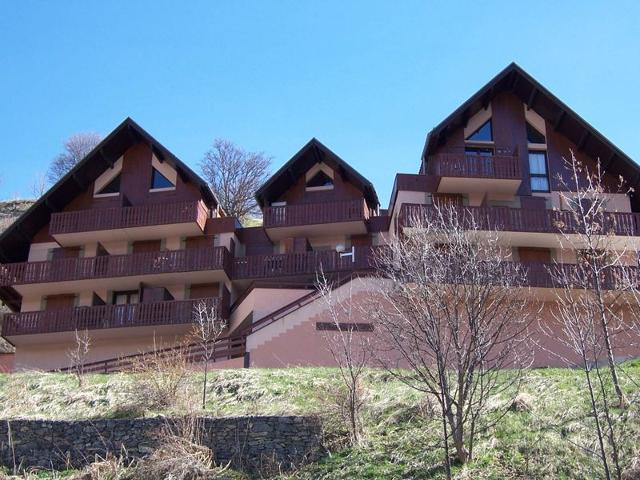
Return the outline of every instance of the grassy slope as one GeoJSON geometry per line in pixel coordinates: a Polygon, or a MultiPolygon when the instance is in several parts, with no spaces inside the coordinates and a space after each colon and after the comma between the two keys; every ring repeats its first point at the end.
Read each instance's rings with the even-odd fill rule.
{"type": "MultiPolygon", "coordinates": [[[[475,452],[475,461],[463,469],[456,469],[456,478],[599,478],[598,463],[579,446],[591,442],[587,399],[579,393],[584,381],[578,370],[547,369],[528,372],[522,389],[531,407],[530,411],[510,411],[498,426],[480,435],[475,452]]],[[[342,450],[317,464],[308,466],[296,473],[294,478],[442,478],[442,472],[435,468],[441,460],[439,450],[433,447],[440,424],[425,398],[381,371],[370,371],[367,377],[366,444],[358,448],[342,450]]],[[[31,373],[0,377],[0,417],[77,418],[113,417],[138,414],[173,413],[169,411],[138,412],[130,403],[131,376],[123,374],[107,376],[91,375],[82,389],[77,388],[73,377],[56,374],[31,373]]],[[[232,370],[215,372],[208,403],[208,413],[216,415],[234,414],[315,413],[327,411],[327,393],[337,390],[338,382],[335,370],[303,368],[280,370],[232,370]]],[[[198,383],[201,376],[193,374],[186,389],[188,405],[199,405],[198,383]]],[[[636,378],[640,377],[640,361],[625,365],[625,371],[636,378]]],[[[638,400],[638,389],[631,381],[625,380],[629,396],[638,400]]],[[[640,421],[637,411],[631,423],[640,439],[640,421]]],[[[492,401],[496,406],[506,400],[497,398],[492,401]]],[[[335,434],[339,428],[334,425],[329,428],[335,434]]],[[[329,413],[329,422],[337,417],[329,413]]]]}

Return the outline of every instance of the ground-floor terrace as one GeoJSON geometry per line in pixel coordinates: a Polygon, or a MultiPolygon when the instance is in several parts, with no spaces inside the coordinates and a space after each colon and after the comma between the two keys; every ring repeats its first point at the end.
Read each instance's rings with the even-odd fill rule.
{"type": "MultiPolygon", "coordinates": [[[[15,370],[34,369],[47,370],[64,369],[70,366],[68,352],[74,345],[76,327],[87,328],[91,339],[91,347],[85,365],[93,371],[114,371],[127,368],[141,353],[156,350],[172,350],[178,345],[186,345],[185,355],[196,364],[201,358],[202,350],[192,335],[193,300],[134,306],[110,306],[98,308],[92,313],[90,308],[77,315],[54,314],[48,321],[31,320],[41,312],[14,315],[5,320],[5,335],[16,347],[15,370]],[[23,321],[20,332],[12,318],[23,321]]],[[[336,364],[326,344],[335,333],[327,302],[308,284],[300,283],[284,284],[255,283],[242,294],[230,308],[228,319],[229,328],[215,347],[215,367],[246,367],[271,368],[295,366],[332,366],[336,364]]],[[[530,306],[533,320],[521,353],[537,367],[574,365],[578,360],[561,341],[562,330],[554,316],[553,289],[546,284],[520,290],[535,299],[530,306]]],[[[366,276],[337,278],[333,298],[338,304],[355,306],[345,328],[355,328],[354,336],[367,339],[374,352],[381,335],[367,314],[366,307],[379,292],[381,280],[366,276]]],[[[613,339],[619,360],[640,356],[640,339],[627,331],[618,331],[613,339]]],[[[372,354],[370,364],[377,365],[376,354],[372,354]]]]}

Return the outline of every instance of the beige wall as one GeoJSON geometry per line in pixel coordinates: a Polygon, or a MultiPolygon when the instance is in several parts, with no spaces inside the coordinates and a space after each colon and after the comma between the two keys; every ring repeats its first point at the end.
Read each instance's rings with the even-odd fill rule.
{"type": "MultiPolygon", "coordinates": [[[[138,327],[90,331],[91,345],[87,363],[139,353],[152,350],[155,343],[158,349],[173,346],[188,337],[190,327],[186,324],[181,326],[153,327],[138,327]]],[[[49,370],[68,367],[69,363],[67,353],[73,346],[73,335],[70,331],[59,334],[39,335],[41,341],[18,345],[16,346],[15,363],[15,370],[49,370]],[[61,341],[55,341],[57,337],[61,341]]]]}

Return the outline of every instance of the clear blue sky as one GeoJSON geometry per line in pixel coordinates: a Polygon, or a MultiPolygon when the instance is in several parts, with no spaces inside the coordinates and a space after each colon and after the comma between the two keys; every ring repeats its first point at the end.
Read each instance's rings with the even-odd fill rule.
{"type": "Polygon", "coordinates": [[[35,176],[44,171],[68,135],[85,130],[107,134],[128,115],[197,171],[197,163],[214,138],[226,138],[249,150],[262,150],[273,156],[274,171],[314,135],[373,182],[386,207],[395,172],[416,172],[426,133],[511,61],[515,61],[637,161],[640,155],[640,2],[538,1],[435,2],[417,1],[360,2],[246,1],[47,1],[3,0],[0,4],[0,198],[30,197],[35,176]]]}

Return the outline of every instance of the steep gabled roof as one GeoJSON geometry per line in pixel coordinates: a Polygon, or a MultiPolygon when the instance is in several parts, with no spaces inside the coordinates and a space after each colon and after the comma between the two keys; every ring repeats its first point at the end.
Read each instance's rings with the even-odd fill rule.
{"type": "Polygon", "coordinates": [[[345,178],[363,191],[364,197],[371,208],[375,208],[380,204],[373,184],[328,148],[315,138],[313,138],[304,146],[260,187],[255,195],[259,205],[263,207],[287,191],[299,177],[305,173],[317,163],[323,162],[339,171],[345,178]]]}
{"type": "Polygon", "coordinates": [[[637,185],[640,180],[640,166],[582,118],[515,63],[511,63],[450,115],[428,133],[422,156],[422,170],[426,158],[436,146],[444,142],[449,132],[464,126],[469,118],[481,109],[486,107],[497,94],[506,91],[511,92],[520,98],[522,102],[542,116],[553,128],[571,141],[582,151],[593,158],[599,158],[604,171],[617,175],[622,175],[630,185],[637,185]]]}
{"type": "Polygon", "coordinates": [[[213,208],[218,205],[217,199],[205,181],[130,118],[127,118],[117,127],[82,160],[55,184],[8,228],[0,236],[0,261],[5,262],[25,261],[28,255],[31,240],[36,233],[49,222],[51,214],[60,211],[72,200],[81,193],[101,174],[114,163],[132,146],[139,143],[146,143],[159,159],[167,162],[175,168],[183,180],[197,184],[206,203],[213,208]]]}

